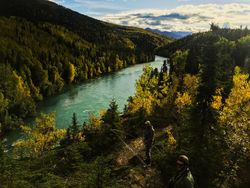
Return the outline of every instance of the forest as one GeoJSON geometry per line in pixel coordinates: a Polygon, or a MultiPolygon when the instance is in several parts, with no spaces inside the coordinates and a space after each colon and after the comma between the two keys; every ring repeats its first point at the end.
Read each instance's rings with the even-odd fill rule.
{"type": "Polygon", "coordinates": [[[0,92],[1,108],[0,106],[1,138],[7,132],[13,129],[19,128],[25,119],[35,116],[37,103],[45,98],[62,92],[66,86],[82,82],[95,77],[117,71],[128,66],[153,60],[154,56],[154,49],[160,45],[168,43],[171,39],[140,29],[117,26],[99,21],[85,16],[44,0],[28,1],[11,1],[5,0],[0,2],[0,41],[1,45],[0,52],[0,88],[0,92]],[[61,23],[59,18],[56,14],[65,15],[69,23],[61,23]],[[29,7],[36,11],[29,11],[29,7]],[[55,14],[51,18],[49,14],[55,14]]]}
{"type": "MultiPolygon", "coordinates": [[[[219,29],[193,35],[159,49],[158,54],[167,53],[171,65],[169,71],[164,63],[160,70],[145,67],[144,72],[137,81],[135,95],[129,98],[123,112],[119,112],[115,100],[111,101],[107,110],[98,116],[89,116],[89,123],[77,122],[77,112],[72,115],[72,123],[67,130],[55,128],[55,114],[42,114],[36,118],[34,127],[21,125],[25,138],[15,143],[11,152],[5,152],[6,148],[3,141],[1,147],[1,182],[4,187],[42,187],[129,187],[133,186],[144,187],[164,187],[175,170],[174,160],[180,154],[189,155],[191,163],[190,168],[195,179],[196,187],[248,187],[250,178],[249,169],[249,132],[250,98],[249,63],[250,37],[248,29],[242,30],[219,29]],[[137,140],[139,146],[144,120],[151,120],[156,130],[156,137],[152,151],[153,155],[153,166],[151,170],[144,169],[141,164],[128,154],[123,153],[124,142],[131,143],[137,140]],[[124,163],[118,161],[119,154],[123,156],[124,163]],[[186,40],[193,44],[187,45],[186,40]]],[[[143,150],[139,150],[137,154],[143,156],[143,150]]]]}
{"type": "MultiPolygon", "coordinates": [[[[170,43],[168,39],[139,29],[118,27],[106,24],[107,28],[114,28],[112,32],[105,31],[105,35],[120,40],[112,40],[108,45],[101,44],[105,39],[85,37],[83,33],[74,31],[74,26],[61,23],[56,24],[47,20],[36,21],[29,19],[12,4],[16,14],[0,9],[3,15],[0,19],[0,87],[0,120],[1,126],[0,159],[0,187],[25,187],[160,187],[165,187],[175,172],[175,160],[179,154],[186,154],[190,160],[190,169],[194,177],[196,187],[209,188],[213,187],[224,188],[247,188],[250,183],[250,134],[250,30],[246,28],[242,29],[222,29],[212,23],[210,31],[195,34],[170,43]],[[155,54],[169,58],[170,70],[164,62],[160,70],[145,66],[143,73],[137,81],[135,94],[129,98],[123,112],[119,111],[115,100],[110,101],[110,105],[98,115],[90,115],[88,123],[78,121],[79,112],[72,113],[72,122],[67,129],[57,129],[54,113],[36,115],[35,111],[37,102],[49,96],[60,93],[66,85],[77,83],[93,77],[116,71],[129,65],[150,60],[155,54]],[[145,120],[150,120],[155,129],[155,139],[152,150],[152,167],[144,169],[139,159],[144,157],[144,147],[142,141],[145,120]],[[16,141],[11,147],[7,146],[4,136],[7,131],[14,128],[19,128],[23,135],[23,139],[16,141]],[[30,126],[24,120],[30,116],[35,116],[34,126],[30,126]],[[126,144],[133,148],[136,154],[128,150],[126,144]],[[111,42],[120,42],[121,47],[111,42]],[[117,35],[119,29],[121,35],[117,35]]],[[[56,8],[61,9],[46,1],[34,0],[56,8]]],[[[0,1],[6,6],[10,6],[7,1],[0,1]]],[[[68,12],[69,15],[80,16],[76,13],[68,12]]],[[[39,20],[39,13],[35,18],[39,20]]],[[[39,12],[45,14],[44,10],[39,12]]]]}

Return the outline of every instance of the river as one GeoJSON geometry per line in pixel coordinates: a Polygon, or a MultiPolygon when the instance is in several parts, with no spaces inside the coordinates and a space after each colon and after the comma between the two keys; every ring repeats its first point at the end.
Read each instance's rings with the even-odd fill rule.
{"type": "MultiPolygon", "coordinates": [[[[163,61],[167,59],[156,55],[155,60],[152,62],[134,65],[114,73],[97,78],[91,79],[87,81],[77,85],[73,85],[60,94],[46,99],[38,107],[38,113],[44,112],[42,113],[56,112],[56,124],[57,128],[67,128],[71,124],[72,118],[73,113],[76,113],[78,122],[81,125],[84,121],[88,123],[89,113],[99,114],[100,110],[107,109],[111,100],[115,99],[118,105],[119,112],[122,112],[125,104],[127,104],[127,100],[129,96],[133,96],[135,91],[135,85],[136,81],[143,72],[143,67],[146,65],[152,66],[151,67],[160,69],[163,63],[163,61]]],[[[17,139],[20,138],[20,134],[16,132],[12,132],[8,137],[8,142],[11,143],[17,139]]]]}
{"type": "Polygon", "coordinates": [[[156,56],[155,61],[147,63],[134,65],[124,69],[112,74],[89,80],[81,84],[73,86],[61,94],[47,99],[39,106],[38,111],[47,113],[50,112],[56,112],[56,122],[57,128],[66,128],[70,125],[73,113],[76,113],[78,122],[82,124],[84,121],[87,122],[90,113],[94,113],[97,114],[100,110],[108,108],[110,101],[114,98],[117,102],[119,111],[122,112],[125,104],[127,104],[128,97],[134,95],[135,89],[135,83],[143,71],[143,67],[146,65],[150,65],[151,67],[160,69],[163,63],[166,58],[156,56]]]}

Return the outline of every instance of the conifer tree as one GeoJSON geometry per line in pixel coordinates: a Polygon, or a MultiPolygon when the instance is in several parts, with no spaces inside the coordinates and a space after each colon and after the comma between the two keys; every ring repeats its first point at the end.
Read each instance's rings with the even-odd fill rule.
{"type": "Polygon", "coordinates": [[[75,140],[77,137],[78,132],[79,134],[79,126],[77,120],[76,113],[73,113],[72,122],[72,123],[69,129],[70,129],[71,135],[72,135],[72,139],[75,140]]]}
{"type": "Polygon", "coordinates": [[[104,122],[105,123],[110,124],[112,128],[117,128],[119,127],[121,123],[120,120],[120,116],[118,110],[118,105],[117,105],[115,100],[113,98],[112,101],[110,103],[109,108],[106,112],[102,118],[102,119],[104,122]]]}
{"type": "Polygon", "coordinates": [[[3,145],[1,140],[0,142],[0,160],[1,158],[0,163],[0,181],[1,179],[2,174],[3,176],[5,165],[5,157],[3,145]]]}
{"type": "Polygon", "coordinates": [[[121,121],[120,116],[118,110],[118,105],[117,105],[115,100],[113,98],[112,101],[110,103],[109,108],[106,112],[102,117],[103,125],[102,123],[100,138],[102,141],[101,145],[107,147],[113,146],[109,149],[114,149],[120,142],[121,136],[122,138],[121,129],[121,121]]]}

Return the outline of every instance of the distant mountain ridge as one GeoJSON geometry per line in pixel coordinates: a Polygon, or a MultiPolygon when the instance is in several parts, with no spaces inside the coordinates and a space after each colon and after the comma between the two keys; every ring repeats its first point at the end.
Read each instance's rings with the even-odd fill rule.
{"type": "MultiPolygon", "coordinates": [[[[108,23],[94,19],[71,10],[46,0],[1,0],[0,5],[0,16],[14,16],[21,17],[33,22],[48,22],[54,24],[63,26],[79,35],[89,42],[92,42],[101,44],[106,43],[107,40],[116,40],[120,37],[126,37],[128,34],[130,39],[134,42],[138,39],[139,40],[145,39],[145,37],[150,37],[146,39],[148,40],[140,41],[148,44],[140,46],[140,48],[147,46],[152,50],[158,45],[154,45],[158,42],[160,44],[165,43],[170,40],[154,33],[145,31],[145,30],[136,28],[120,26],[108,23]]],[[[105,44],[105,47],[113,48],[113,44],[105,44]]]]}
{"type": "Polygon", "coordinates": [[[150,31],[166,36],[171,37],[176,39],[180,39],[189,35],[192,35],[192,32],[184,31],[163,31],[156,29],[146,28],[146,30],[150,31]]]}

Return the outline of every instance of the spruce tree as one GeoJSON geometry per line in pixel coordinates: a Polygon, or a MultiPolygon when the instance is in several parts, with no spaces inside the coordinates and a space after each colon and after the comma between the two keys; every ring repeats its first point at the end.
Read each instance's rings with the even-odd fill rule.
{"type": "Polygon", "coordinates": [[[73,113],[72,122],[71,126],[69,127],[71,135],[71,137],[74,141],[75,140],[77,139],[77,135],[79,132],[79,126],[77,120],[76,113],[73,113]]]}
{"type": "Polygon", "coordinates": [[[121,122],[120,123],[120,118],[118,110],[118,105],[117,105],[115,100],[113,98],[112,101],[110,103],[109,108],[105,114],[102,118],[102,119],[106,124],[110,124],[112,128],[118,128],[120,126],[121,122]]]}

